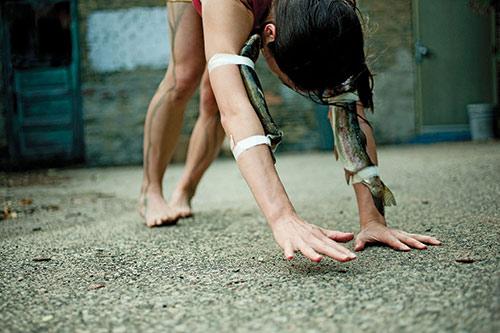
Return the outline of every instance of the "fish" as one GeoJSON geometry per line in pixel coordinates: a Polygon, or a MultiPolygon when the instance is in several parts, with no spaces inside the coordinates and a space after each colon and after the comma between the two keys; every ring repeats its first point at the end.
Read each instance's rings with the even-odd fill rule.
{"type": "MultiPolygon", "coordinates": [[[[283,137],[283,133],[274,121],[269,111],[265,98],[262,87],[256,72],[253,68],[245,65],[240,65],[239,67],[241,76],[248,96],[251,104],[255,111],[263,127],[265,135],[270,138],[272,154],[277,148],[277,147],[281,142],[283,137]]],[[[240,55],[249,58],[255,63],[259,55],[261,46],[261,37],[257,34],[253,34],[246,42],[240,52],[240,55]]],[[[275,159],[273,153],[273,161],[275,159]]]]}
{"type": "Polygon", "coordinates": [[[366,150],[367,142],[366,138],[359,124],[356,101],[334,103],[330,108],[331,111],[330,116],[334,137],[335,148],[334,149],[336,158],[343,164],[345,171],[347,185],[352,181],[359,182],[368,187],[375,205],[381,215],[385,217],[385,207],[397,204],[394,196],[390,189],[383,183],[379,176],[375,165],[370,158],[366,150]]]}

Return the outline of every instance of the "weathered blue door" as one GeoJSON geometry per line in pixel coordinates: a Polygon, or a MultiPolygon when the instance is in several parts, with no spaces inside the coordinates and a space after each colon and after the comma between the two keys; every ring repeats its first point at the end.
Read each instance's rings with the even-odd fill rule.
{"type": "Polygon", "coordinates": [[[4,77],[8,100],[7,125],[10,155],[14,162],[20,162],[46,160],[57,161],[70,161],[82,159],[83,153],[83,135],[79,85],[79,65],[77,11],[75,0],[25,0],[19,1],[9,0],[2,3],[3,40],[5,48],[3,58],[4,77]]]}

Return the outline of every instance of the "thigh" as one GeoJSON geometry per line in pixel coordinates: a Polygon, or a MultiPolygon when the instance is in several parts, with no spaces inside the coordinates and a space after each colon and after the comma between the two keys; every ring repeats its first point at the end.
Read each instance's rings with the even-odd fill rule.
{"type": "Polygon", "coordinates": [[[201,76],[205,67],[205,63],[204,46],[202,24],[201,18],[192,5],[191,1],[167,0],[168,21],[170,33],[170,40],[171,52],[169,64],[169,68],[173,66],[177,69],[197,74],[197,76],[201,76]]]}

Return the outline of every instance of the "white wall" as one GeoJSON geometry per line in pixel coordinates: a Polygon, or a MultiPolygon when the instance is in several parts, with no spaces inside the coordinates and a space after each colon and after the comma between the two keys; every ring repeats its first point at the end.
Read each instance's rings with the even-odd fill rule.
{"type": "Polygon", "coordinates": [[[169,46],[169,36],[167,22],[167,13],[165,7],[152,7],[145,8],[138,7],[130,9],[98,11],[92,13],[88,20],[87,39],[90,64],[93,70],[100,72],[110,72],[122,70],[132,70],[138,67],[164,68],[168,62],[170,53],[169,46]]]}

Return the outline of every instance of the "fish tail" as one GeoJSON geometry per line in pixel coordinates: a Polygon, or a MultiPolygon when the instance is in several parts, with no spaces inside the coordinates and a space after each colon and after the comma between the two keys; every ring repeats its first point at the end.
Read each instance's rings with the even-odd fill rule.
{"type": "Polygon", "coordinates": [[[383,190],[383,197],[384,205],[386,206],[390,206],[397,205],[394,195],[390,189],[382,182],[383,190]]]}
{"type": "Polygon", "coordinates": [[[396,205],[396,201],[394,196],[390,189],[376,176],[376,181],[370,181],[364,180],[362,183],[369,188],[373,201],[377,209],[382,216],[385,216],[385,207],[388,206],[396,205]]]}
{"type": "Polygon", "coordinates": [[[384,194],[379,191],[374,190],[374,189],[371,184],[364,183],[370,190],[371,195],[375,206],[379,212],[382,216],[385,216],[385,204],[383,195],[384,194]]]}

